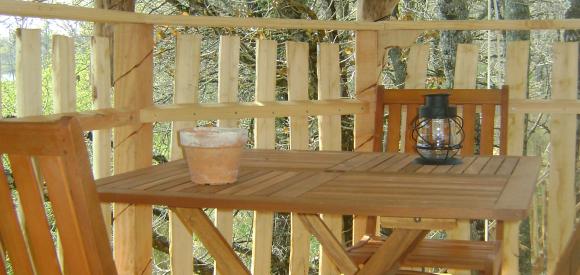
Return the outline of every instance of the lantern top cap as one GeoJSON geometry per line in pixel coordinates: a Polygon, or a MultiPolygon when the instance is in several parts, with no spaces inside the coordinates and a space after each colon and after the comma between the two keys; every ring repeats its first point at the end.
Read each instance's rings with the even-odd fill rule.
{"type": "Polygon", "coordinates": [[[445,93],[440,93],[436,94],[428,94],[424,96],[426,102],[419,109],[419,117],[422,117],[430,119],[439,119],[452,118],[457,116],[457,108],[454,106],[449,106],[449,94],[445,93]]]}

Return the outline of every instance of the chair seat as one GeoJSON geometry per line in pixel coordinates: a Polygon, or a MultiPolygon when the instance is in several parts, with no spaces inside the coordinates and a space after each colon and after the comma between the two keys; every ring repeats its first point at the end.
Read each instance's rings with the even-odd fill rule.
{"type": "MultiPolygon", "coordinates": [[[[476,241],[450,240],[426,240],[420,242],[415,248],[404,260],[402,265],[409,267],[442,267],[458,269],[477,270],[482,271],[486,274],[498,274],[501,262],[501,243],[497,241],[486,242],[476,241]]],[[[379,237],[367,237],[352,247],[348,249],[349,255],[356,264],[364,264],[385,240],[379,237]]]]}

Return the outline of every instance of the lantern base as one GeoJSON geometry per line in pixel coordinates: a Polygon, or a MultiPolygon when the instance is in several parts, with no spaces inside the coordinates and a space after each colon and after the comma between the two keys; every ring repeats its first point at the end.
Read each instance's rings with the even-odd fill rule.
{"type": "Polygon", "coordinates": [[[417,157],[414,162],[418,164],[425,165],[454,165],[461,164],[463,160],[454,157],[444,160],[434,160],[428,159],[421,157],[417,157]]]}

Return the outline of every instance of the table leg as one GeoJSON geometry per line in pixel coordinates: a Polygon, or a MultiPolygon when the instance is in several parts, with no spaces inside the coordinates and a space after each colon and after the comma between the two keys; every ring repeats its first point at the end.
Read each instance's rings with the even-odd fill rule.
{"type": "Polygon", "coordinates": [[[358,271],[358,268],[348,255],[343,244],[339,242],[318,214],[296,214],[300,219],[308,231],[315,236],[324,248],[327,254],[331,260],[343,274],[347,275],[354,274],[358,271]]]}
{"type": "Polygon", "coordinates": [[[425,236],[430,230],[410,229],[395,229],[393,232],[368,260],[360,270],[349,256],[345,248],[334,236],[319,215],[313,214],[297,214],[309,232],[315,236],[324,248],[333,262],[343,274],[362,274],[366,275],[385,274],[395,274],[402,260],[425,236]]]}
{"type": "Polygon", "coordinates": [[[369,259],[357,274],[358,275],[384,274],[385,270],[389,274],[393,274],[398,270],[399,264],[408,253],[412,251],[419,242],[424,239],[425,235],[430,231],[426,230],[395,229],[391,234],[369,259]]]}
{"type": "Polygon", "coordinates": [[[208,251],[214,258],[218,262],[225,263],[217,265],[218,271],[222,274],[251,274],[239,258],[235,253],[232,248],[207,216],[202,209],[195,208],[170,208],[173,211],[186,227],[191,234],[195,233],[208,251]]]}

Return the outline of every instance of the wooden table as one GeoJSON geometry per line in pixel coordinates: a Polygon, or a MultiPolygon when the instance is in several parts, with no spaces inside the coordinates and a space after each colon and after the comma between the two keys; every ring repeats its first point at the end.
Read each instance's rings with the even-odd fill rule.
{"type": "Polygon", "coordinates": [[[198,236],[212,254],[229,263],[225,274],[248,272],[200,208],[227,208],[301,213],[300,218],[327,250],[339,269],[346,274],[373,274],[373,270],[384,270],[396,265],[402,256],[427,233],[422,230],[395,230],[393,241],[384,243],[383,255],[374,255],[361,270],[349,259],[343,247],[333,236],[317,214],[322,213],[348,214],[376,216],[466,219],[495,219],[505,221],[521,220],[526,217],[533,193],[540,162],[538,157],[475,156],[462,158],[462,164],[445,166],[422,165],[415,162],[417,155],[381,153],[250,150],[243,153],[239,179],[235,184],[216,186],[195,185],[189,179],[188,171],[184,161],[176,161],[98,180],[97,187],[101,200],[111,202],[166,205],[172,208],[188,228],[198,236]],[[386,255],[392,261],[384,261],[386,255]]]}

